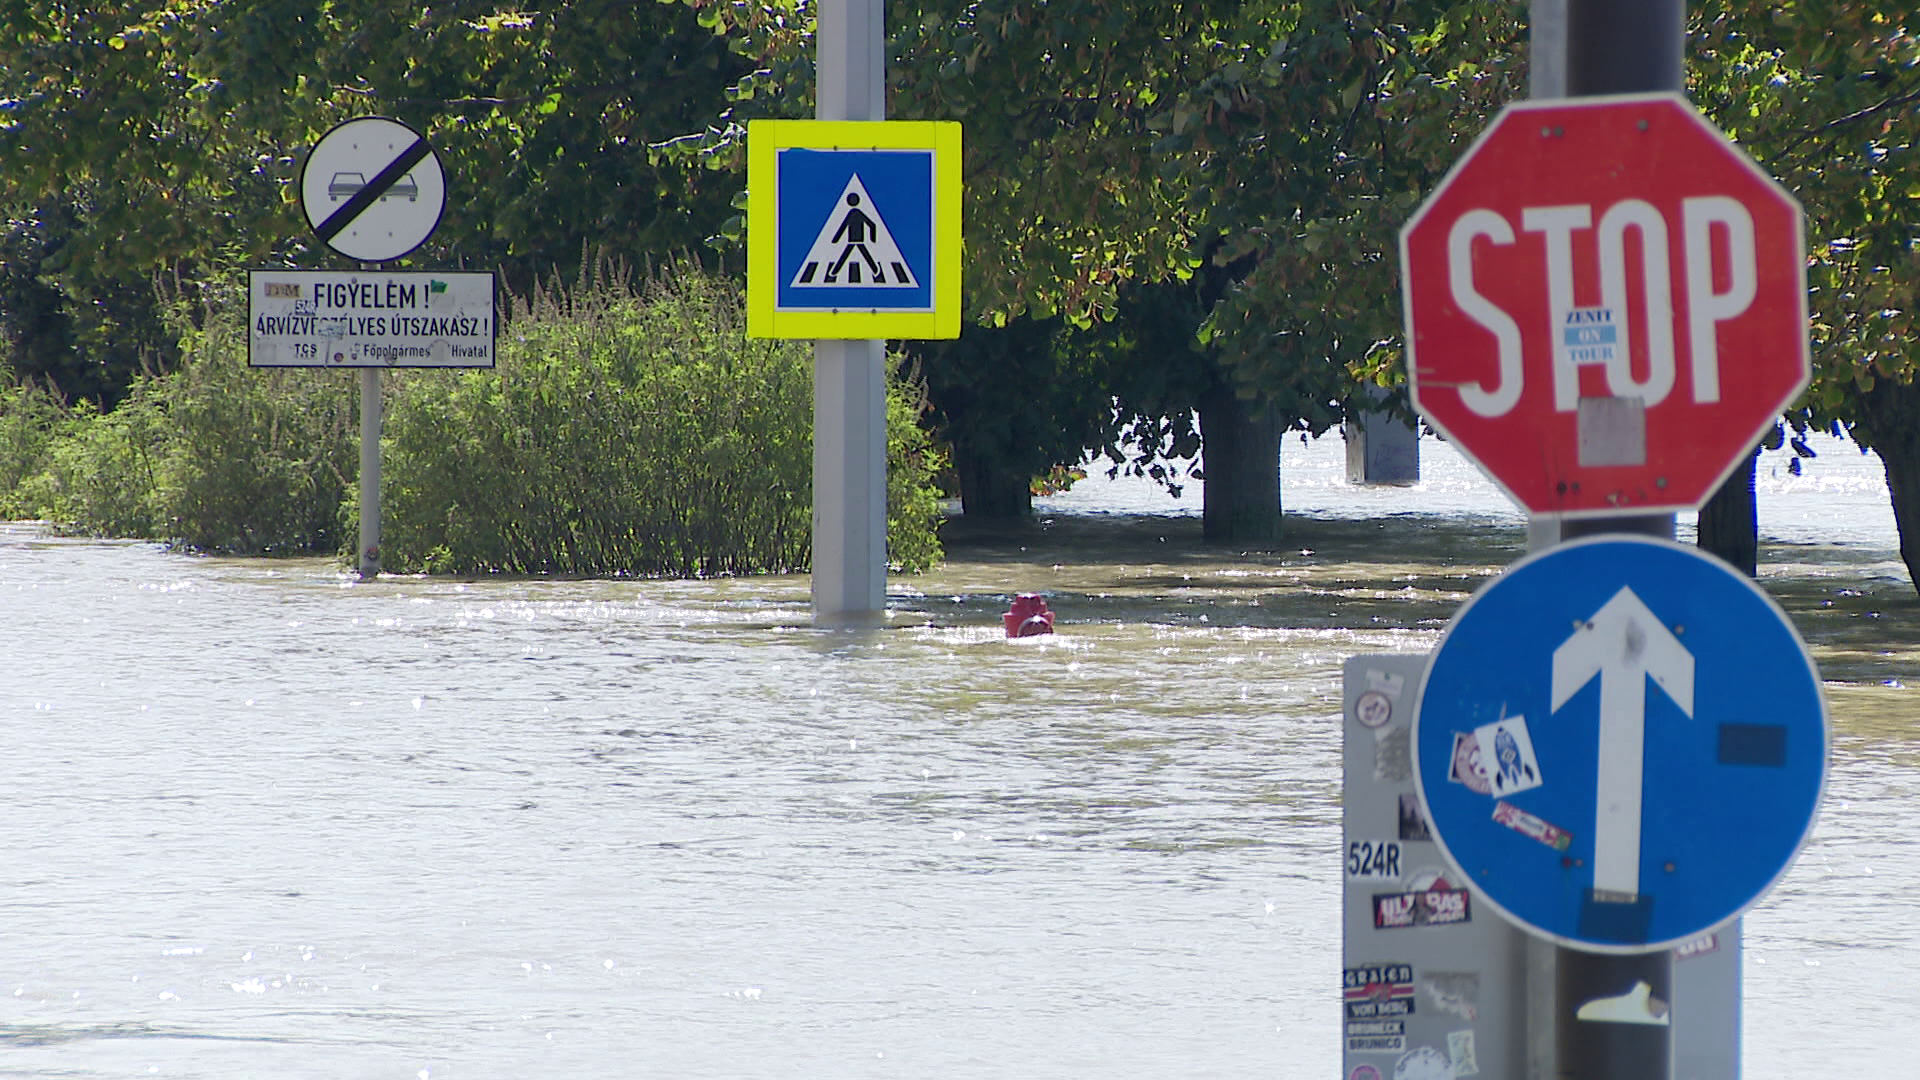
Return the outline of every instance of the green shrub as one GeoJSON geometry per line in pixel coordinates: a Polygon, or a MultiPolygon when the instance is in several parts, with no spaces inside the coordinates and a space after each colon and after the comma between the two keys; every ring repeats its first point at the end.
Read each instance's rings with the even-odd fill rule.
{"type": "Polygon", "coordinates": [[[56,429],[64,417],[64,411],[56,396],[36,386],[0,384],[0,518],[44,517],[47,513],[45,485],[41,480],[49,466],[56,429]]]}
{"type": "MultiPolygon", "coordinates": [[[[684,575],[803,570],[809,556],[811,505],[811,352],[805,343],[746,339],[742,298],[735,287],[691,269],[640,282],[607,272],[515,302],[501,337],[497,369],[482,371],[391,370],[384,375],[382,564],[400,571],[684,575]]],[[[66,411],[49,395],[19,387],[0,392],[0,512],[51,518],[75,533],[168,539],[195,549],[246,554],[351,551],[357,532],[358,427],[355,380],[340,370],[248,369],[244,299],[232,294],[181,333],[181,364],[165,376],[136,379],[126,399],[106,414],[85,403],[66,411]]],[[[939,505],[931,478],[944,463],[916,421],[919,389],[889,386],[889,554],[898,569],[922,570],[939,561],[939,505]]]]}
{"type": "Polygon", "coordinates": [[[207,316],[204,328],[187,330],[181,337],[182,365],[167,376],[135,378],[128,395],[112,412],[98,413],[84,402],[54,428],[45,469],[37,478],[16,487],[67,531],[91,535],[169,539],[191,549],[248,554],[336,551],[341,547],[340,514],[346,479],[357,466],[350,391],[337,372],[249,370],[245,364],[245,301],[234,295],[207,316]]]}
{"type": "MultiPolygon", "coordinates": [[[[811,504],[811,353],[804,343],[746,339],[742,298],[733,286],[687,269],[638,282],[604,270],[569,287],[554,287],[515,301],[491,372],[408,372],[395,381],[388,414],[382,565],[401,570],[686,576],[803,569],[809,556],[811,504]]],[[[938,506],[930,478],[938,463],[901,386],[891,389],[889,552],[902,569],[924,569],[938,560],[938,506]]]]}

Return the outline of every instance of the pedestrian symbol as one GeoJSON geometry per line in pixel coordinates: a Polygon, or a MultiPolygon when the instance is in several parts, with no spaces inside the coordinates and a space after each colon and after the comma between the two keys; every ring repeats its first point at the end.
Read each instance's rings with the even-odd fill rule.
{"type": "Polygon", "coordinates": [[[941,121],[755,121],[748,126],[748,336],[829,339],[952,338],[960,333],[960,125],[941,121]]]}
{"type": "Polygon", "coordinates": [[[789,287],[802,288],[849,286],[869,288],[915,288],[919,284],[857,172],[849,178],[835,207],[818,233],[789,287]]]}

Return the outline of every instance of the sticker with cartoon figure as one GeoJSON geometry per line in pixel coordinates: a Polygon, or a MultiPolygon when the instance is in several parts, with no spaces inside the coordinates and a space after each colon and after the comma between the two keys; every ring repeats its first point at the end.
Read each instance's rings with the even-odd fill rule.
{"type": "Polygon", "coordinates": [[[1492,788],[1485,771],[1482,767],[1479,747],[1473,733],[1455,732],[1452,752],[1448,773],[1449,782],[1461,784],[1479,794],[1492,794],[1492,788]]]}
{"type": "Polygon", "coordinates": [[[1538,787],[1543,783],[1524,717],[1512,716],[1478,728],[1473,733],[1479,752],[1479,761],[1494,795],[1506,796],[1538,787]]]}

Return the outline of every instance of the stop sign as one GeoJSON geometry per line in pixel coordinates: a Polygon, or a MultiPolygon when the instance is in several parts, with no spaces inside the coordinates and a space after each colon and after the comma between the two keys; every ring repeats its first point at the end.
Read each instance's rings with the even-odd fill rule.
{"type": "Polygon", "coordinates": [[[1414,404],[1426,419],[1532,513],[1579,515],[1697,509],[1742,460],[1809,380],[1807,293],[1800,204],[1679,95],[1661,94],[1529,102],[1506,107],[1460,159],[1400,233],[1408,371],[1414,404]]]}

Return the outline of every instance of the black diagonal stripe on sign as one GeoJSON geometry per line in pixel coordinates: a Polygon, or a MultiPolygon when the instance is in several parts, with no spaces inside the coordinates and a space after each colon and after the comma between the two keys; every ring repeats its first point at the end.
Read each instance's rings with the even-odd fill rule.
{"type": "Polygon", "coordinates": [[[416,138],[414,142],[315,229],[316,235],[324,242],[329,241],[344,229],[430,153],[431,149],[424,139],[416,138]]]}

